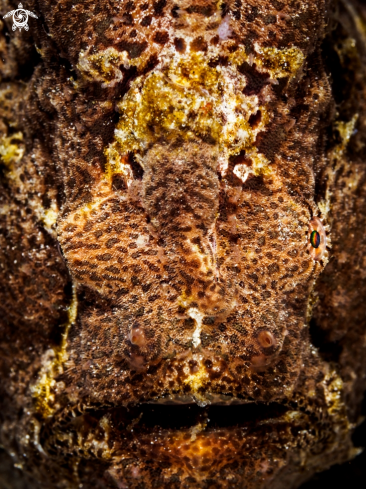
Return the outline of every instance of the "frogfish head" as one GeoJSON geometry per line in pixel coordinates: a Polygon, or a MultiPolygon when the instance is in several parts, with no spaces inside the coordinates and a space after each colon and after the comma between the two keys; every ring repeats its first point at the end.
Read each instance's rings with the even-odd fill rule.
{"type": "Polygon", "coordinates": [[[74,286],[68,324],[53,360],[58,375],[42,374],[32,387],[40,429],[41,449],[55,465],[74,460],[84,487],[151,488],[243,488],[247,489],[296,487],[312,473],[330,463],[337,446],[337,461],[347,460],[353,449],[341,375],[313,346],[309,326],[317,299],[316,287],[329,262],[331,222],[325,201],[332,191],[319,190],[320,175],[327,175],[341,151],[331,153],[324,140],[335,115],[333,94],[322,51],[329,2],[301,2],[301,14],[294,2],[263,2],[162,0],[155,2],[123,2],[124,14],[113,19],[116,29],[103,38],[112,45],[82,51],[79,58],[76,102],[86,106],[97,81],[118,114],[113,133],[99,152],[101,163],[93,166],[78,157],[65,166],[65,200],[57,222],[57,238],[74,286]],[[151,36],[143,50],[140,36],[151,36]],[[117,41],[118,25],[124,41],[117,41]]]}

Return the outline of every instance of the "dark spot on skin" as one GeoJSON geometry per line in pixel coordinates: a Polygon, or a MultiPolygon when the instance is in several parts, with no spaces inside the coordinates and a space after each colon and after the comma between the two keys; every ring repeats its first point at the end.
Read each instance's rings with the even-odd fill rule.
{"type": "Polygon", "coordinates": [[[273,161],[284,139],[286,138],[287,132],[283,126],[279,124],[275,121],[267,126],[267,130],[259,133],[256,139],[256,144],[258,151],[262,153],[271,161],[273,161]]]}
{"type": "Polygon", "coordinates": [[[279,272],[280,269],[278,264],[277,263],[273,263],[271,264],[267,267],[270,274],[271,274],[279,272]]]}
{"type": "Polygon", "coordinates": [[[202,36],[199,36],[192,41],[190,46],[192,51],[194,52],[205,51],[207,50],[207,43],[202,36]]]}
{"type": "Polygon", "coordinates": [[[186,49],[186,43],[184,39],[182,38],[176,38],[174,39],[174,43],[176,50],[180,53],[184,53],[186,49]]]}
{"type": "Polygon", "coordinates": [[[139,277],[137,276],[132,276],[131,279],[132,284],[135,286],[139,285],[140,283],[139,277]]]}
{"type": "Polygon", "coordinates": [[[215,323],[215,317],[205,317],[202,322],[207,325],[211,325],[215,323]]]}
{"type": "Polygon", "coordinates": [[[133,20],[133,16],[130,14],[124,14],[122,17],[122,24],[125,25],[133,25],[134,21],[133,20]]]}
{"type": "Polygon", "coordinates": [[[272,3],[274,7],[275,7],[277,11],[281,11],[284,8],[285,4],[286,3],[279,1],[281,0],[272,0],[272,3]]]}
{"type": "MultiPolygon", "coordinates": [[[[214,36],[210,41],[210,44],[215,45],[217,45],[220,41],[220,39],[218,35],[214,36]]],[[[211,61],[209,64],[210,66],[211,61]]]]}
{"type": "Polygon", "coordinates": [[[119,43],[118,42],[117,46],[120,51],[126,51],[128,52],[131,59],[133,59],[137,58],[147,49],[148,45],[149,44],[145,41],[140,43],[136,42],[134,42],[136,43],[123,41],[119,43]]]}
{"type": "Polygon", "coordinates": [[[241,18],[241,14],[240,10],[235,10],[237,11],[233,11],[233,16],[235,20],[240,20],[241,18]]]}
{"type": "Polygon", "coordinates": [[[157,17],[162,16],[164,12],[163,11],[167,3],[167,0],[159,0],[153,4],[153,6],[154,12],[157,17]]]}
{"type": "Polygon", "coordinates": [[[275,15],[268,15],[264,17],[264,23],[267,25],[274,24],[276,23],[276,19],[277,19],[275,15]]]}
{"type": "Polygon", "coordinates": [[[126,2],[125,6],[125,10],[128,12],[130,12],[134,10],[135,8],[134,2],[132,0],[128,0],[130,1],[126,2]]]}
{"type": "Polygon", "coordinates": [[[214,5],[201,5],[203,6],[197,5],[192,5],[186,9],[186,12],[191,14],[194,13],[202,15],[206,17],[208,17],[212,16],[215,11],[216,10],[214,5]]]}
{"type": "Polygon", "coordinates": [[[174,6],[171,11],[171,13],[172,17],[177,19],[178,17],[179,19],[179,12],[178,14],[179,8],[178,6],[174,6]]]}
{"type": "Polygon", "coordinates": [[[154,35],[153,40],[153,41],[161,45],[165,45],[168,41],[169,40],[169,36],[168,32],[164,31],[159,31],[154,35]]]}
{"type": "Polygon", "coordinates": [[[150,26],[150,25],[152,21],[152,16],[150,15],[145,16],[140,22],[141,26],[145,27],[150,26]]]}
{"type": "Polygon", "coordinates": [[[109,253],[104,253],[106,254],[98,255],[97,254],[96,259],[100,261],[109,261],[112,257],[113,256],[109,253]]]}
{"type": "Polygon", "coordinates": [[[250,175],[247,179],[242,186],[243,191],[244,190],[248,190],[258,192],[260,192],[265,195],[270,195],[271,191],[266,186],[264,178],[260,175],[261,176],[250,175]]]}
{"type": "Polygon", "coordinates": [[[245,16],[245,17],[248,22],[252,22],[258,17],[259,11],[258,7],[254,6],[248,6],[248,12],[245,16]]]}

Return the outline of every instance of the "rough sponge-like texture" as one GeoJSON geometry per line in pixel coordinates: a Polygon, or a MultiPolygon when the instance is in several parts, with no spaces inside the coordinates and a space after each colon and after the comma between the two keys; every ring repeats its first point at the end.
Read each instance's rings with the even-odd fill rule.
{"type": "MultiPolygon", "coordinates": [[[[29,30],[12,31],[12,17],[0,21],[0,397],[1,489],[57,489],[295,489],[315,473],[359,454],[350,437],[361,418],[361,403],[366,384],[366,97],[366,8],[355,0],[122,0],[47,1],[29,0],[25,7],[39,18],[28,17],[29,30]]],[[[16,9],[17,1],[0,0],[0,14],[16,9]]]]}

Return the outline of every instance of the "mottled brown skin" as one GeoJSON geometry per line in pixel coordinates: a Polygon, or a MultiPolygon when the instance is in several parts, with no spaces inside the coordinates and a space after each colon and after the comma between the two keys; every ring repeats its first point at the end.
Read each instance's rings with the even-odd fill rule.
{"type": "MultiPolygon", "coordinates": [[[[356,455],[350,435],[360,421],[361,403],[366,381],[366,268],[365,39],[364,8],[355,1],[229,0],[225,3],[201,0],[47,2],[34,0],[25,6],[40,17],[29,21],[29,32],[11,31],[11,19],[0,21],[0,114],[1,210],[0,353],[1,444],[7,454],[0,464],[0,486],[6,488],[202,488],[294,489],[317,472],[356,455]],[[168,87],[176,87],[169,76],[169,56],[184,56],[188,53],[203,53],[211,71],[231,77],[244,83],[240,93],[260,107],[250,115],[245,107],[238,111],[255,135],[250,149],[228,152],[225,171],[220,166],[225,149],[213,126],[199,132],[201,112],[190,112],[188,126],[162,130],[163,118],[146,128],[146,139],[139,148],[119,154],[129,173],[109,169],[107,148],[115,144],[123,97],[155,73],[163,73],[168,87]],[[276,48],[278,54],[295,47],[301,55],[301,65],[287,75],[257,53],[266,48],[276,48]],[[329,246],[322,259],[315,260],[309,250],[309,223],[318,217],[325,226],[329,246]],[[115,48],[107,73],[89,59],[82,65],[80,52],[91,56],[115,48]],[[264,168],[256,169],[255,153],[267,162],[264,168]],[[246,180],[233,171],[240,165],[248,171],[246,180]],[[235,65],[235,53],[242,53],[246,60],[235,65]],[[56,208],[58,221],[46,220],[56,208]]],[[[1,15],[16,7],[17,2],[0,1],[1,15]]],[[[209,96],[206,88],[196,88],[203,100],[209,96]]],[[[227,128],[228,118],[223,111],[220,124],[227,128]]],[[[214,110],[208,102],[202,117],[214,110]]]]}

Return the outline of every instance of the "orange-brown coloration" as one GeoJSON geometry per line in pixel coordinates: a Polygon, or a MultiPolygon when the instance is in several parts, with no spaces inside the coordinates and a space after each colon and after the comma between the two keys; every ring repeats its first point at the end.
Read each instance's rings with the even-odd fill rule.
{"type": "MultiPolygon", "coordinates": [[[[1,443],[23,471],[24,488],[113,489],[292,489],[332,463],[346,461],[355,454],[351,435],[360,418],[362,393],[366,383],[365,306],[366,280],[365,241],[366,124],[364,38],[352,9],[340,8],[332,0],[127,0],[122,2],[86,0],[82,2],[30,0],[26,7],[38,14],[43,26],[24,33],[11,33],[0,23],[0,69],[5,81],[0,83],[1,230],[1,317],[1,443]],[[320,245],[309,242],[312,231],[319,232],[320,245]]],[[[8,472],[0,467],[0,485],[8,472]]],[[[8,0],[0,0],[0,7],[10,9],[8,0]]]]}
{"type": "Polygon", "coordinates": [[[131,329],[129,337],[130,340],[133,345],[141,346],[145,345],[146,342],[146,338],[142,329],[134,326],[131,329]]]}

